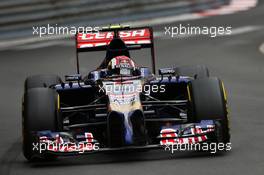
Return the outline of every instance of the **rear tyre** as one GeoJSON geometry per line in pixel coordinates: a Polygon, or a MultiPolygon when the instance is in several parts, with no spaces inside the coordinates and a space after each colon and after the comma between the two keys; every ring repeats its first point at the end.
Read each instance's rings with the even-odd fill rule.
{"type": "Polygon", "coordinates": [[[62,127],[62,122],[59,117],[57,100],[58,96],[57,92],[51,89],[47,88],[30,88],[24,95],[23,109],[22,120],[23,146],[23,153],[26,159],[31,160],[35,158],[48,159],[53,158],[56,156],[48,155],[40,156],[37,151],[33,151],[33,142],[35,141],[33,136],[33,132],[36,131],[48,130],[53,131],[58,131],[62,130],[61,125],[62,127]]]}
{"type": "Polygon", "coordinates": [[[201,79],[197,79],[192,81],[188,84],[189,106],[188,114],[188,118],[190,122],[198,122],[202,120],[214,120],[216,125],[215,139],[214,142],[221,143],[225,143],[225,144],[230,142],[229,124],[228,117],[227,104],[226,93],[222,81],[217,78],[205,78],[201,79]]]}
{"type": "Polygon", "coordinates": [[[32,88],[43,87],[50,87],[50,86],[62,83],[62,81],[60,77],[56,75],[36,75],[28,77],[25,81],[25,91],[26,91],[32,88]]]}
{"type": "Polygon", "coordinates": [[[194,66],[185,66],[177,67],[175,68],[175,72],[177,75],[184,76],[188,76],[198,78],[202,78],[209,77],[209,71],[207,67],[203,65],[198,65],[194,66]]]}

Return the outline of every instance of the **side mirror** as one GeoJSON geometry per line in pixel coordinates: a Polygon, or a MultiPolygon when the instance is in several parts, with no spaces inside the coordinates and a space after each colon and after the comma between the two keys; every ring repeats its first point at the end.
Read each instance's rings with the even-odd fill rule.
{"type": "Polygon", "coordinates": [[[66,75],[65,77],[65,81],[71,81],[69,82],[74,81],[78,81],[82,80],[82,76],[79,74],[74,74],[72,75],[66,75]]]}
{"type": "Polygon", "coordinates": [[[175,74],[175,70],[172,68],[161,68],[163,69],[159,69],[159,75],[174,75],[175,74]]]}
{"type": "Polygon", "coordinates": [[[150,69],[146,67],[140,67],[140,75],[143,77],[148,77],[152,75],[150,69]]]}

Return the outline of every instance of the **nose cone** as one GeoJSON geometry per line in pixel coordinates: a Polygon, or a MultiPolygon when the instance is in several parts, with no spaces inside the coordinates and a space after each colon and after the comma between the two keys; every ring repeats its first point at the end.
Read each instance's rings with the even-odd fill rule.
{"type": "Polygon", "coordinates": [[[133,142],[133,129],[130,119],[129,113],[127,112],[125,113],[124,114],[124,118],[125,134],[125,140],[126,144],[132,144],[133,142]]]}
{"type": "Polygon", "coordinates": [[[108,136],[110,147],[119,147],[129,145],[142,145],[146,144],[145,126],[143,113],[139,109],[134,111],[124,113],[116,112],[111,112],[108,117],[108,136]]]}
{"type": "Polygon", "coordinates": [[[144,116],[142,111],[140,110],[136,110],[128,113],[124,113],[124,117],[125,139],[125,144],[128,145],[142,145],[146,144],[145,124],[144,120],[144,116]]]}

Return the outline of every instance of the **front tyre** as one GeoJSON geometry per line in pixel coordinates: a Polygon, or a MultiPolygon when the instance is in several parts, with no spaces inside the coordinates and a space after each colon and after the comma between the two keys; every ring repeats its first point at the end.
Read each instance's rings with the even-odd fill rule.
{"type": "Polygon", "coordinates": [[[49,88],[50,86],[62,83],[62,81],[60,77],[56,75],[52,75],[46,74],[48,75],[35,75],[28,77],[25,81],[24,88],[25,86],[25,91],[26,91],[32,88],[45,87],[49,88]]]}
{"type": "MultiPolygon", "coordinates": [[[[53,131],[57,131],[61,130],[62,122],[59,117],[58,108],[59,107],[57,102],[58,98],[58,94],[55,90],[47,88],[33,88],[24,93],[24,97],[23,106],[22,123],[23,143],[23,153],[26,159],[31,160],[39,155],[37,151],[33,151],[33,145],[34,139],[33,132],[36,131],[48,130],[53,131]]],[[[48,156],[43,156],[44,159],[48,158],[48,156]]]]}
{"type": "Polygon", "coordinates": [[[215,137],[212,142],[222,143],[226,144],[230,142],[229,122],[228,118],[227,103],[227,99],[225,90],[222,81],[217,78],[203,78],[201,79],[197,79],[190,82],[187,87],[189,99],[188,120],[191,122],[199,122],[202,120],[214,120],[216,128],[215,129],[215,137]]]}

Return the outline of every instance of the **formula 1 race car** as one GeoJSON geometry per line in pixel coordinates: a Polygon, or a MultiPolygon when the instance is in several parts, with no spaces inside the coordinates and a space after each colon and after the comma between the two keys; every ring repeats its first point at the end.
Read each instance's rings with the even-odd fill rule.
{"type": "Polygon", "coordinates": [[[39,75],[31,76],[26,79],[23,102],[23,152],[26,159],[31,160],[35,158],[53,158],[59,155],[76,155],[108,151],[156,149],[172,144],[182,145],[187,144],[216,143],[229,143],[230,139],[226,92],[222,81],[214,77],[210,77],[208,69],[204,66],[186,66],[160,69],[156,76],[155,59],[152,28],[148,27],[132,28],[125,26],[111,26],[89,33],[80,32],[76,34],[77,73],[72,75],[65,75],[65,82],[55,75],[39,75]],[[99,51],[106,51],[106,57],[97,69],[82,76],[79,70],[79,60],[78,56],[80,52],[99,51]],[[152,69],[137,66],[130,56],[131,51],[149,47],[152,63],[152,69]]]}

